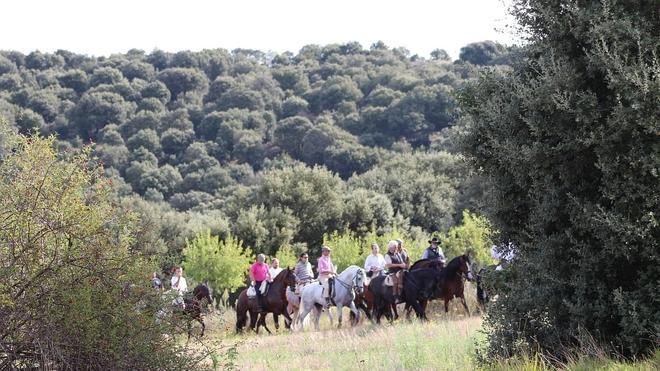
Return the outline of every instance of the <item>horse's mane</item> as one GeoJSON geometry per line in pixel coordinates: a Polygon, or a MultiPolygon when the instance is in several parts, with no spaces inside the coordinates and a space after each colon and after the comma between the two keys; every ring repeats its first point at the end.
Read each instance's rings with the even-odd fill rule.
{"type": "Polygon", "coordinates": [[[413,268],[417,266],[425,263],[429,261],[429,259],[420,259],[415,262],[410,266],[409,270],[413,270],[413,268]]]}
{"type": "Polygon", "coordinates": [[[355,265],[351,265],[341,272],[338,276],[341,280],[346,280],[348,275],[358,269],[362,269],[361,268],[355,265]]]}
{"type": "Polygon", "coordinates": [[[452,259],[447,265],[445,269],[445,272],[450,275],[455,274],[458,270],[460,266],[462,257],[465,257],[469,264],[469,258],[465,255],[461,255],[452,259]]]}
{"type": "Polygon", "coordinates": [[[284,281],[287,276],[289,271],[293,272],[294,270],[290,268],[286,267],[288,268],[282,270],[274,279],[273,277],[273,282],[279,282],[284,281]]]}

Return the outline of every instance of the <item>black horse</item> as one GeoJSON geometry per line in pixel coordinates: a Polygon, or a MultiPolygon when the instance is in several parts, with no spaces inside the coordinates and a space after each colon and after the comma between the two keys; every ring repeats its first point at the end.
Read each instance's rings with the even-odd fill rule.
{"type": "MultiPolygon", "coordinates": [[[[402,301],[415,310],[418,318],[426,320],[427,319],[424,308],[422,307],[421,302],[427,300],[433,293],[438,284],[439,274],[438,270],[434,269],[418,269],[414,271],[405,271],[403,277],[403,289],[401,297],[402,301]]],[[[390,308],[392,304],[396,304],[392,287],[385,285],[386,276],[380,276],[371,280],[369,288],[374,297],[373,312],[372,317],[379,324],[381,316],[385,315],[390,321],[392,320],[390,308]]]]}
{"type": "MultiPolygon", "coordinates": [[[[427,260],[423,259],[416,262],[411,268],[411,270],[417,267],[430,267],[427,269],[434,269],[439,272],[439,277],[438,284],[434,289],[432,295],[427,299],[422,300],[420,303],[425,311],[428,301],[443,298],[445,301],[445,312],[448,312],[448,303],[452,298],[457,297],[461,298],[463,306],[468,314],[470,313],[463,295],[464,288],[463,281],[464,276],[469,280],[473,279],[470,267],[469,255],[465,254],[452,259],[445,268],[443,263],[439,261],[427,260]]],[[[407,316],[409,316],[412,309],[410,305],[406,305],[407,316]]]]}
{"type": "Polygon", "coordinates": [[[195,320],[201,324],[202,328],[200,337],[204,335],[205,325],[202,316],[202,311],[204,307],[212,304],[212,299],[209,287],[205,284],[200,284],[194,288],[192,296],[185,296],[184,299],[185,306],[183,312],[187,317],[188,339],[190,338],[192,331],[192,321],[195,320]]]}
{"type": "Polygon", "coordinates": [[[491,299],[497,296],[497,294],[500,290],[503,284],[507,279],[508,271],[503,269],[498,271],[497,269],[498,265],[490,265],[480,269],[476,277],[477,291],[476,289],[477,301],[480,307],[481,311],[485,311],[486,306],[491,299]]]}

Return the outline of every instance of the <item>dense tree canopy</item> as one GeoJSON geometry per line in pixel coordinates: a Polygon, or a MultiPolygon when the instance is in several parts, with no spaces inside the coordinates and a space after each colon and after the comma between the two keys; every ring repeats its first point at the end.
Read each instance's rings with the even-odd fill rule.
{"type": "MultiPolygon", "coordinates": [[[[462,193],[462,189],[474,189],[472,177],[457,155],[432,148],[434,142],[453,143],[453,136],[446,129],[459,123],[453,92],[465,82],[477,76],[479,69],[468,61],[452,62],[443,50],[438,49],[429,60],[410,55],[406,50],[377,43],[366,49],[357,43],[304,46],[299,53],[272,55],[253,50],[154,51],[150,53],[137,50],[105,57],[89,57],[68,52],[24,54],[0,50],[0,114],[23,133],[33,130],[58,136],[58,148],[66,151],[94,141],[94,154],[101,160],[119,195],[132,200],[141,215],[151,221],[153,232],[144,231],[144,239],[161,254],[180,259],[184,241],[209,228],[223,238],[230,232],[249,248],[275,255],[281,246],[318,249],[324,235],[336,231],[365,235],[373,230],[383,234],[395,226],[424,229],[428,233],[446,229],[460,220],[463,207],[475,208],[478,192],[462,193]],[[214,222],[204,215],[215,215],[214,222]]],[[[497,46],[498,53],[506,54],[508,49],[497,46]]]]}
{"type": "Polygon", "coordinates": [[[489,355],[499,357],[538,349],[554,354],[559,347],[577,344],[589,336],[608,351],[632,357],[646,354],[657,346],[660,326],[660,302],[657,292],[660,267],[658,213],[660,207],[658,195],[658,127],[660,90],[658,50],[660,18],[656,1],[638,1],[577,2],[568,7],[564,1],[515,1],[514,13],[530,42],[523,51],[525,56],[507,73],[492,71],[468,87],[462,97],[463,106],[471,121],[463,146],[474,164],[489,178],[493,203],[489,213],[503,239],[511,241],[516,249],[517,258],[503,292],[488,318],[490,337],[489,355]]]}

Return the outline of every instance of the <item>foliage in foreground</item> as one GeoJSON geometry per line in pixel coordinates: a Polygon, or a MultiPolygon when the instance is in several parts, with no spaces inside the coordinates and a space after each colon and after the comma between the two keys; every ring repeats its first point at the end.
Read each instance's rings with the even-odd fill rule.
{"type": "Polygon", "coordinates": [[[558,0],[528,1],[515,1],[513,11],[530,41],[524,58],[507,74],[491,72],[469,87],[461,97],[462,106],[473,122],[464,140],[465,151],[477,169],[481,169],[491,181],[492,206],[489,215],[504,239],[512,241],[518,251],[509,279],[497,302],[491,306],[486,322],[489,332],[488,357],[505,357],[537,350],[550,355],[560,348],[576,345],[589,333],[606,350],[629,357],[648,355],[658,345],[660,330],[660,298],[658,291],[660,272],[660,228],[657,216],[660,205],[659,192],[658,118],[660,114],[660,69],[657,1],[592,1],[568,3],[558,0]]]}
{"type": "Polygon", "coordinates": [[[0,211],[3,221],[0,227],[0,362],[0,368],[89,369],[178,369],[192,364],[192,359],[169,337],[162,336],[173,331],[168,321],[157,322],[155,312],[162,306],[154,290],[148,288],[147,265],[131,252],[133,216],[120,210],[111,201],[108,182],[102,175],[102,169],[91,165],[88,150],[58,154],[53,148],[54,139],[18,135],[3,131],[0,166],[0,211]]]}

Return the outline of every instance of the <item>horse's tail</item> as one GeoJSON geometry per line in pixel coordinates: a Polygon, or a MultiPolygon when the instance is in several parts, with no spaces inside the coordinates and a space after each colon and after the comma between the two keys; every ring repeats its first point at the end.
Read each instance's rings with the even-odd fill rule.
{"type": "Polygon", "coordinates": [[[236,314],[237,318],[236,323],[236,333],[241,333],[246,325],[247,323],[248,299],[246,294],[241,293],[236,303],[236,314]]]}

